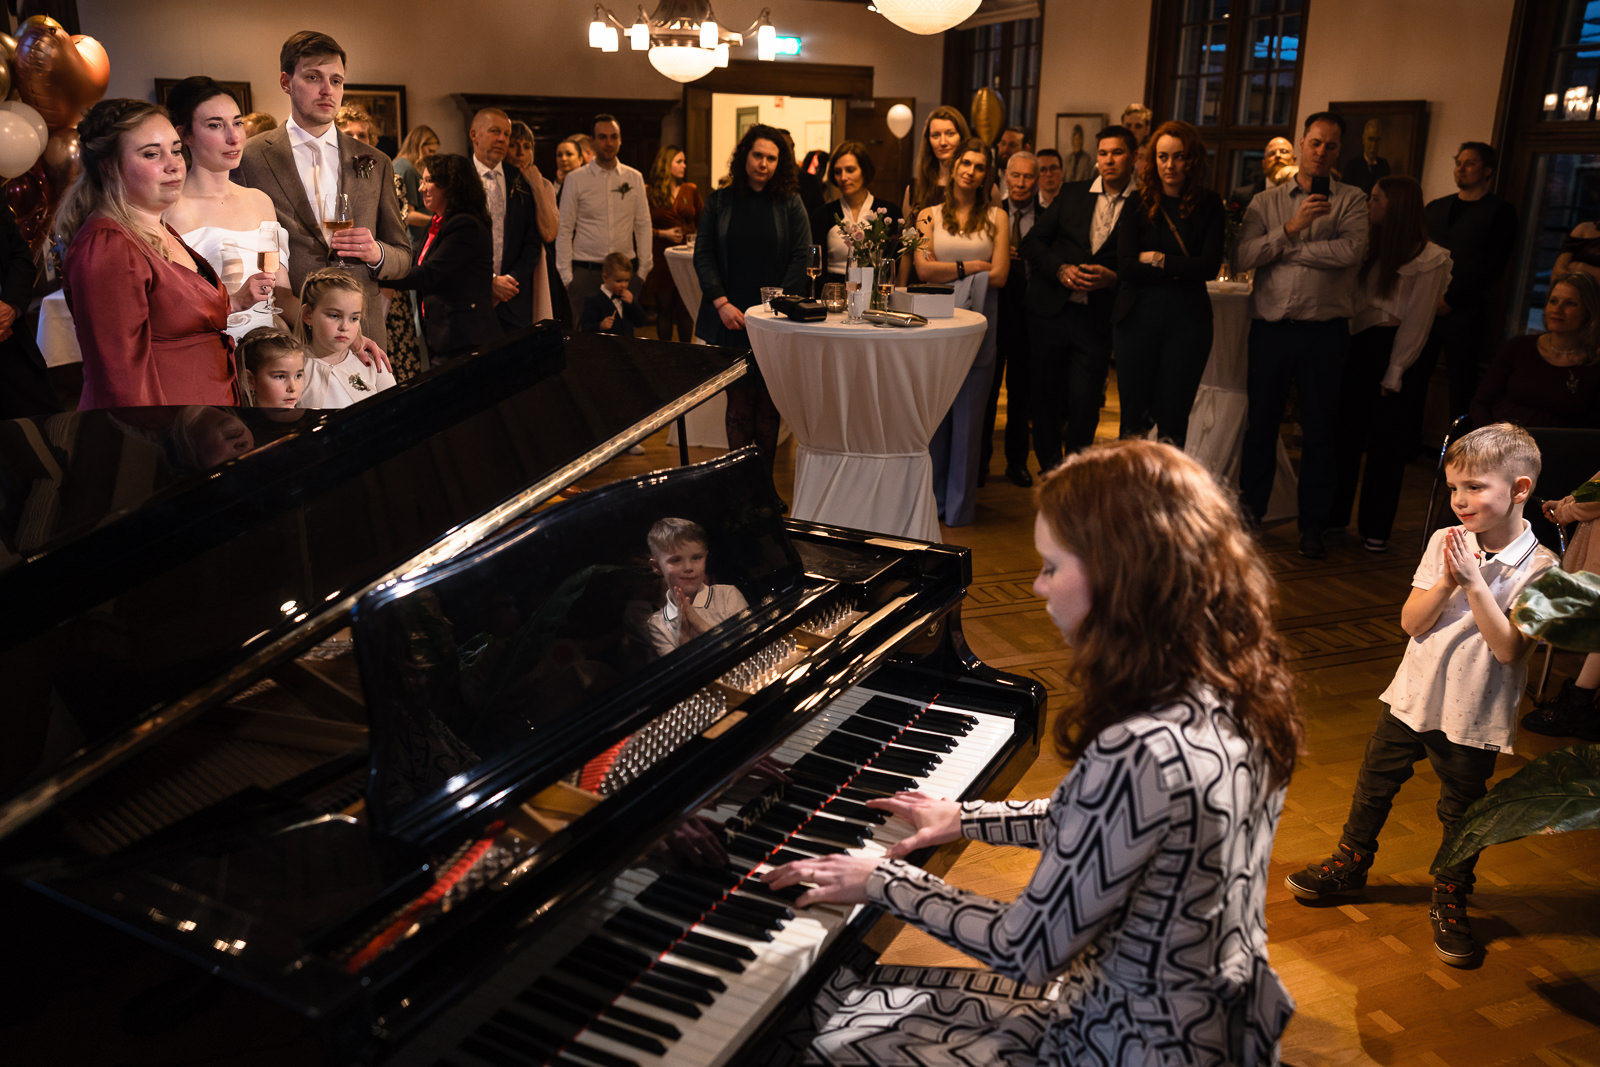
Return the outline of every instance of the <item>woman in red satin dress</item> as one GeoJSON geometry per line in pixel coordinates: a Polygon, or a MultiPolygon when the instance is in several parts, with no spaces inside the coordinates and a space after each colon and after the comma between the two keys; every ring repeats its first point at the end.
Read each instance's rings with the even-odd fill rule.
{"type": "Polygon", "coordinates": [[[63,198],[56,216],[57,231],[70,242],[63,262],[65,288],[84,362],[84,384],[79,409],[188,404],[230,405],[236,403],[236,376],[231,345],[225,335],[228,313],[271,296],[271,274],[256,274],[231,299],[205,259],[188,248],[160,216],[182,193],[186,170],[177,133],[162,108],[142,101],[115,99],[98,103],[79,125],[82,171],[63,198]]]}

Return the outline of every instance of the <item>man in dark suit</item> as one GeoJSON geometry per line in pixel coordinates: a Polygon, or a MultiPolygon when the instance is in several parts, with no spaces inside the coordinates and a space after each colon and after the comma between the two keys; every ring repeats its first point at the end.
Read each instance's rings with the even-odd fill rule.
{"type": "Polygon", "coordinates": [[[1008,195],[1000,204],[1006,210],[1011,242],[1011,262],[1005,286],[999,291],[995,372],[985,414],[978,482],[986,481],[993,450],[994,427],[1002,378],[1007,392],[1007,422],[1004,441],[1007,480],[1022,488],[1033,484],[1028,468],[1030,410],[1030,364],[1025,297],[1027,285],[1027,262],[1021,258],[1021,244],[1041,212],[1035,193],[1039,162],[1032,152],[1018,151],[1011,156],[1003,173],[1008,195]]]}
{"type": "Polygon", "coordinates": [[[526,327],[532,323],[532,278],[545,247],[539,233],[533,192],[517,168],[502,166],[510,145],[511,121],[503,110],[488,107],[475,114],[469,132],[475,169],[484,186],[494,241],[494,265],[493,288],[496,310],[502,326],[508,331],[526,327]]]}
{"type": "Polygon", "coordinates": [[[411,266],[409,237],[399,213],[390,160],[380,152],[336,130],[334,120],[344,95],[345,53],[331,36],[313,31],[301,31],[288,38],[280,52],[280,86],[290,99],[291,117],[283,127],[246,140],[234,180],[267,193],[275,207],[278,220],[289,233],[288,277],[298,293],[307,274],[331,263],[345,264],[362,282],[365,294],[361,333],[384,349],[388,342],[378,283],[406,276],[411,266]],[[325,228],[340,193],[348,194],[353,225],[339,230],[325,228]]]}
{"type": "Polygon", "coordinates": [[[1131,179],[1139,145],[1133,133],[1123,126],[1108,126],[1097,136],[1097,176],[1093,181],[1066,184],[1023,241],[1022,251],[1030,270],[1026,294],[1035,452],[1044,471],[1061,461],[1064,449],[1074,451],[1092,443],[1104,397],[1111,351],[1111,312],[1116,281],[1116,223],[1135,186],[1131,179]]]}

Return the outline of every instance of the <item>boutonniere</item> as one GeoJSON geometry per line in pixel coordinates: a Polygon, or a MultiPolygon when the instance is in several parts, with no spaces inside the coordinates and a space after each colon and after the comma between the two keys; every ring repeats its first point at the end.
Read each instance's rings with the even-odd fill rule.
{"type": "Polygon", "coordinates": [[[370,388],[358,374],[351,374],[348,379],[350,386],[358,391],[370,391],[370,388]]]}
{"type": "Polygon", "coordinates": [[[626,196],[631,190],[631,183],[624,181],[615,191],[622,196],[626,196]]]}
{"type": "Polygon", "coordinates": [[[375,159],[369,155],[361,155],[354,158],[353,165],[357,175],[363,179],[372,177],[375,166],[375,159]]]}

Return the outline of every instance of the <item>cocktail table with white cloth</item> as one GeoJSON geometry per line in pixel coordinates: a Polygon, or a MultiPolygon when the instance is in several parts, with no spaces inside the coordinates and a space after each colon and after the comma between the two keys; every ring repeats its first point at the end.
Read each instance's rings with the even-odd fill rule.
{"type": "Polygon", "coordinates": [[[954,318],[933,319],[923,327],[899,328],[845,323],[838,314],[817,322],[797,322],[772,314],[758,305],[744,312],[753,352],[777,408],[793,430],[798,442],[793,509],[794,517],[934,542],[940,539],[927,445],[959,390],[981,344],[986,324],[983,315],[957,308],[954,318]]]}
{"type": "MultiPolygon", "coordinates": [[[[1248,409],[1247,382],[1248,377],[1249,283],[1212,281],[1207,286],[1213,313],[1213,346],[1191,411],[1185,451],[1207,467],[1223,484],[1237,488],[1248,409]]],[[[1296,476],[1286,448],[1280,438],[1277,450],[1277,469],[1265,521],[1272,522],[1297,516],[1296,476]]]]}

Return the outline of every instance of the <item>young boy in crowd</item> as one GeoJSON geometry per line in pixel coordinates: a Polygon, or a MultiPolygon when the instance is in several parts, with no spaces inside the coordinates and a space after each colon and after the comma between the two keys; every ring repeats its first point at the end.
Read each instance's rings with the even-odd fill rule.
{"type": "Polygon", "coordinates": [[[632,262],[620,253],[609,253],[602,264],[602,288],[584,301],[579,330],[632,337],[636,327],[646,325],[648,321],[643,310],[635,300],[629,287],[633,276],[632,262]]]}
{"type": "MultiPolygon", "coordinates": [[[[1411,637],[1397,674],[1380,698],[1388,707],[1366,748],[1348,817],[1334,856],[1288,876],[1285,884],[1298,897],[1308,901],[1362,890],[1393,798],[1425,755],[1442,782],[1437,812],[1447,837],[1469,805],[1486,792],[1498,752],[1511,750],[1531,642],[1510,623],[1509,608],[1526,585],[1556,561],[1555,555],[1538,543],[1522,513],[1542,465],[1537,445],[1526,431],[1504,422],[1473,430],[1450,446],[1444,460],[1452,507],[1461,525],[1438,530],[1430,540],[1401,613],[1402,626],[1411,637]]],[[[1430,912],[1436,955],[1449,966],[1469,966],[1478,956],[1464,904],[1474,884],[1475,855],[1453,867],[1436,869],[1430,912]]]]}
{"type": "Polygon", "coordinates": [[[647,536],[654,570],[663,578],[667,603],[650,617],[646,627],[655,655],[664,655],[747,607],[747,602],[735,585],[712,585],[707,580],[708,536],[699,524],[686,519],[668,517],[655,522],[647,536]]]}

